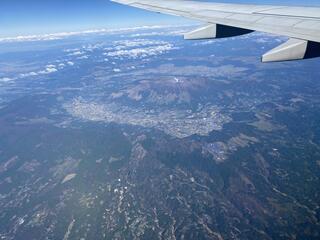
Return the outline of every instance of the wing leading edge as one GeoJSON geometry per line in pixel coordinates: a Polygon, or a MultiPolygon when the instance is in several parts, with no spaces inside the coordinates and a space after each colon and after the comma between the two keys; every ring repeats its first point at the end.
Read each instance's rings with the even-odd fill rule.
{"type": "Polygon", "coordinates": [[[229,4],[180,0],[111,0],[116,2],[147,10],[162,13],[179,16],[206,22],[206,25],[189,33],[185,34],[185,39],[199,39],[218,38],[236,36],[248,33],[254,31],[258,31],[287,36],[290,38],[287,42],[272,50],[265,54],[262,58],[263,62],[294,60],[318,57],[320,57],[320,8],[312,7],[292,7],[282,6],[260,5],[229,4]]]}

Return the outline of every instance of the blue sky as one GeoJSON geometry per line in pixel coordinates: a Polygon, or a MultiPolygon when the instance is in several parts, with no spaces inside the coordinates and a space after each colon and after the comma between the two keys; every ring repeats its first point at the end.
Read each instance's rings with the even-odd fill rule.
{"type": "MultiPolygon", "coordinates": [[[[113,27],[124,27],[144,25],[163,24],[178,24],[186,21],[181,18],[171,17],[123,6],[106,0],[0,0],[0,37],[60,32],[67,31],[81,31],[81,30],[113,27]]],[[[259,0],[216,0],[220,2],[249,3],[263,4],[292,5],[320,5],[319,0],[259,0]]]]}

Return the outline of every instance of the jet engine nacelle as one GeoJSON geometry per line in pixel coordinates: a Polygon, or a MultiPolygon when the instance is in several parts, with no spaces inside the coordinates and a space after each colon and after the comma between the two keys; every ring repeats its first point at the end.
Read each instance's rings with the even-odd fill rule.
{"type": "Polygon", "coordinates": [[[222,38],[238,36],[246,34],[253,32],[252,30],[245,29],[217,24],[210,24],[205,26],[185,34],[184,35],[184,39],[187,40],[198,40],[205,39],[222,38]]]}
{"type": "Polygon", "coordinates": [[[320,57],[320,43],[303,40],[299,39],[291,38],[286,42],[263,55],[262,58],[262,62],[273,62],[282,61],[299,60],[320,57]]]}

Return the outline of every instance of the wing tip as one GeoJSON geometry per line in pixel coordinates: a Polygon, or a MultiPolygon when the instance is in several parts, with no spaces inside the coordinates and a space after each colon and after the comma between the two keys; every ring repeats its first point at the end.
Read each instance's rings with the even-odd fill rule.
{"type": "Polygon", "coordinates": [[[135,2],[136,1],[128,0],[110,0],[110,1],[122,4],[127,5],[129,5],[135,2]]]}

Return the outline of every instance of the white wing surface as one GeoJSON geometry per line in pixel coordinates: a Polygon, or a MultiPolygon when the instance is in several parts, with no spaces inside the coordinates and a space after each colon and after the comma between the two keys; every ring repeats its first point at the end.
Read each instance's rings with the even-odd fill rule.
{"type": "Polygon", "coordinates": [[[203,2],[180,0],[112,0],[116,2],[147,10],[179,16],[206,22],[206,26],[186,34],[184,39],[199,39],[228,37],[240,35],[248,33],[252,31],[258,31],[287,36],[290,38],[288,42],[265,54],[262,59],[264,62],[292,60],[311,58],[320,56],[320,8],[314,7],[293,7],[283,6],[261,5],[227,4],[221,3],[203,2]]]}

